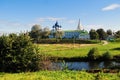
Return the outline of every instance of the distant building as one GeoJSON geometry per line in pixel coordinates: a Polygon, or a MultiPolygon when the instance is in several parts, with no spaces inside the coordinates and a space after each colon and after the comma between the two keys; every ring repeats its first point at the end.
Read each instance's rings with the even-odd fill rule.
{"type": "Polygon", "coordinates": [[[53,29],[51,31],[51,36],[50,34],[49,38],[54,38],[54,33],[58,31],[62,31],[64,32],[64,36],[63,34],[62,38],[69,39],[74,39],[72,38],[78,39],[82,39],[87,40],[85,39],[90,39],[89,33],[85,30],[83,28],[81,24],[80,25],[80,21],[79,19],[78,25],[76,30],[67,30],[63,31],[62,28],[59,24],[58,26],[58,22],[55,23],[55,25],[53,25],[53,29]]]}
{"type": "Polygon", "coordinates": [[[51,31],[51,35],[50,33],[49,38],[55,38],[55,33],[58,32],[62,32],[63,31],[61,26],[59,25],[57,21],[56,20],[55,26],[54,24],[51,31]]]}
{"type": "Polygon", "coordinates": [[[54,26],[53,24],[53,30],[56,31],[62,31],[62,27],[59,25],[57,21],[56,22],[54,26]]]}

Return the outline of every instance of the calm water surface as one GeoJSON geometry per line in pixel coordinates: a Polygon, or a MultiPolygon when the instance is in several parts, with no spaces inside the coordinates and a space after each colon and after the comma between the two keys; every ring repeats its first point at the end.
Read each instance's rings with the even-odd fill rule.
{"type": "Polygon", "coordinates": [[[84,70],[97,69],[107,68],[112,66],[116,66],[114,65],[119,66],[120,66],[120,62],[110,61],[105,62],[101,61],[103,62],[92,61],[90,62],[56,62],[52,63],[52,69],[57,70],[61,70],[66,68],[70,70],[84,70]]]}

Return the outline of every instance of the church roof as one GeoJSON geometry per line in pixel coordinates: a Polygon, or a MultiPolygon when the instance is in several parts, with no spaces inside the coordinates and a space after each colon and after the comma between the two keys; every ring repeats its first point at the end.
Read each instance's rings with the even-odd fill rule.
{"type": "Polygon", "coordinates": [[[66,30],[63,32],[78,32],[83,34],[87,34],[89,33],[85,30],[66,30]]]}

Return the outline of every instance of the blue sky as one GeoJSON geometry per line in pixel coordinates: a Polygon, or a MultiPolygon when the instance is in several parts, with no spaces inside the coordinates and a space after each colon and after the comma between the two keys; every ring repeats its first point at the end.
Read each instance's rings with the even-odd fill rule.
{"type": "Polygon", "coordinates": [[[38,24],[42,26],[42,28],[47,27],[48,27],[51,29],[55,22],[58,21],[59,25],[60,24],[64,30],[75,30],[77,27],[79,18],[80,18],[83,28],[89,31],[91,28],[95,29],[102,28],[106,30],[108,29],[112,29],[114,31],[120,30],[120,0],[0,0],[0,32],[22,32],[31,30],[31,28],[34,24],[38,24]]]}

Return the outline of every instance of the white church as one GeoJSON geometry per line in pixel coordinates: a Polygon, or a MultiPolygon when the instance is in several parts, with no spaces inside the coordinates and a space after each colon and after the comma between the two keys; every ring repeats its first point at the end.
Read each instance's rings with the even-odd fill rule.
{"type": "MultiPolygon", "coordinates": [[[[50,31],[53,33],[59,31],[63,31],[64,33],[65,34],[61,37],[64,39],[71,39],[75,38],[76,39],[86,40],[90,39],[90,35],[89,34],[86,30],[84,30],[82,25],[81,24],[79,19],[78,25],[76,30],[64,30],[66,31],[62,30],[62,28],[59,24],[58,26],[58,22],[55,23],[55,25],[53,25],[53,29],[50,31]]],[[[52,35],[50,35],[49,38],[54,38],[54,36],[52,35]]]]}

